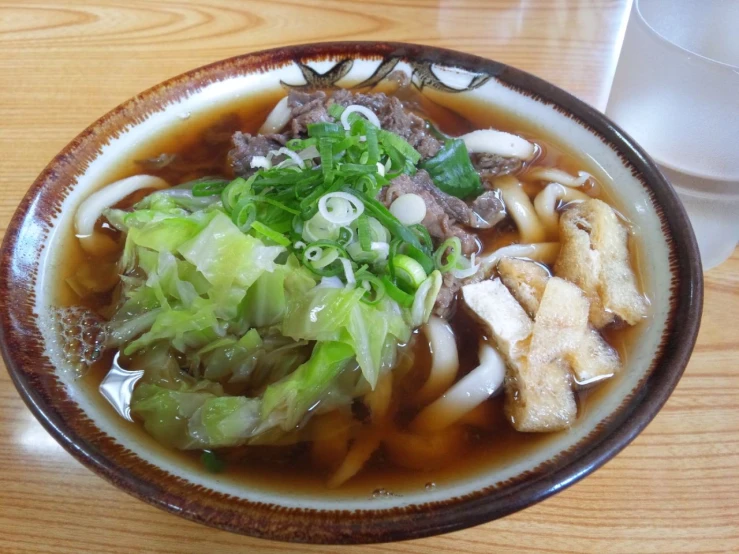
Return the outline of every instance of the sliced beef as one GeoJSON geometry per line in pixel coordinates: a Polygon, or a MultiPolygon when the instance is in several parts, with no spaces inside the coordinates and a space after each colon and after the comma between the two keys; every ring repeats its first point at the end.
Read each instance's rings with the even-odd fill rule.
{"type": "Polygon", "coordinates": [[[290,127],[293,138],[307,133],[307,125],[313,123],[333,121],[326,109],[327,98],[325,92],[319,91],[309,93],[291,90],[288,96],[288,106],[292,112],[292,118],[290,122],[290,127]]]}
{"type": "Polygon", "coordinates": [[[483,271],[478,271],[476,274],[465,279],[460,279],[456,277],[450,272],[444,273],[441,287],[438,294],[434,307],[434,314],[440,317],[447,319],[452,315],[455,307],[458,292],[463,286],[476,283],[483,280],[485,277],[483,271]]]}
{"type": "Polygon", "coordinates": [[[469,210],[468,217],[471,220],[468,225],[475,228],[486,229],[492,228],[505,218],[506,212],[504,203],[498,190],[491,190],[485,192],[474,200],[469,210]]]}
{"type": "Polygon", "coordinates": [[[235,175],[244,177],[250,175],[257,170],[251,168],[250,162],[254,156],[266,156],[270,150],[276,150],[283,146],[287,140],[287,136],[278,134],[266,135],[253,135],[237,131],[232,137],[233,147],[229,152],[228,157],[228,161],[232,168],[235,175]]]}
{"type": "Polygon", "coordinates": [[[520,170],[523,164],[522,159],[505,157],[495,154],[482,154],[476,153],[471,155],[471,159],[474,167],[480,173],[481,177],[496,177],[514,173],[520,170]]]}
{"type": "MultiPolygon", "coordinates": [[[[496,192],[490,191],[483,193],[470,205],[459,199],[443,193],[433,183],[427,172],[420,170],[414,176],[402,175],[394,179],[389,186],[381,191],[380,198],[388,206],[399,196],[410,193],[419,195],[426,204],[426,215],[422,223],[429,231],[437,246],[446,239],[455,236],[460,238],[464,255],[469,255],[479,250],[479,244],[475,236],[464,229],[462,225],[480,228],[490,228],[504,218],[505,214],[504,204],[496,192]]],[[[437,316],[448,318],[453,312],[458,291],[462,286],[480,281],[484,278],[484,273],[480,271],[474,275],[465,279],[456,278],[451,272],[444,273],[442,285],[434,307],[434,312],[437,316]]]]}
{"type": "Polygon", "coordinates": [[[441,143],[428,130],[425,120],[408,110],[398,98],[388,96],[384,93],[375,93],[369,94],[355,93],[342,89],[333,93],[331,98],[335,102],[345,107],[354,104],[363,106],[373,111],[378,117],[382,128],[401,136],[420,152],[423,158],[433,157],[441,148],[441,143]]]}
{"type": "Polygon", "coordinates": [[[388,207],[398,197],[404,194],[413,193],[418,195],[425,201],[427,213],[423,223],[428,229],[430,234],[440,242],[451,236],[459,236],[463,249],[466,254],[476,251],[478,247],[475,237],[460,227],[460,225],[479,229],[492,228],[506,216],[504,204],[496,191],[488,191],[479,196],[471,205],[438,189],[434,184],[426,171],[420,170],[413,177],[402,175],[393,180],[390,186],[380,192],[383,200],[388,207]]]}
{"type": "Polygon", "coordinates": [[[381,200],[389,207],[395,199],[404,194],[413,193],[421,197],[426,205],[426,214],[422,224],[428,229],[429,233],[437,244],[451,237],[458,237],[461,241],[463,253],[468,254],[478,251],[479,247],[476,237],[457,224],[457,217],[463,217],[462,210],[459,203],[466,207],[466,204],[462,201],[444,194],[436,188],[426,171],[420,170],[414,176],[402,175],[392,180],[391,184],[380,192],[381,200]]]}

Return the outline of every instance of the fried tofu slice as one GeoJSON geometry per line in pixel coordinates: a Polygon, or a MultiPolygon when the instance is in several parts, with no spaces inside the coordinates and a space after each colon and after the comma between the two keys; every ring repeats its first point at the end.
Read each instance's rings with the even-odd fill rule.
{"type": "Polygon", "coordinates": [[[560,430],[570,427],[576,416],[576,405],[570,382],[567,364],[560,360],[531,363],[528,357],[529,342],[535,325],[502,282],[497,279],[464,286],[462,292],[466,304],[490,329],[499,349],[507,361],[506,392],[505,410],[515,429],[524,432],[544,432],[560,430]]]}
{"type": "Polygon", "coordinates": [[[464,286],[462,292],[465,303],[480,320],[490,328],[494,339],[501,353],[508,361],[510,365],[515,365],[526,356],[528,349],[528,340],[533,329],[533,323],[524,310],[505,286],[498,278],[464,286]]]}
{"type": "Polygon", "coordinates": [[[574,351],[578,350],[588,328],[589,304],[582,291],[575,285],[561,278],[554,277],[548,280],[536,315],[532,333],[528,357],[530,364],[543,364],[558,358],[564,358],[574,351]]]}
{"type": "Polygon", "coordinates": [[[498,273],[502,281],[526,311],[530,317],[534,318],[536,314],[550,275],[546,268],[535,262],[518,258],[506,257],[500,260],[497,267],[498,273]]]}
{"type": "MultiPolygon", "coordinates": [[[[617,352],[603,338],[598,330],[589,326],[579,345],[566,354],[566,358],[570,365],[577,384],[583,386],[611,377],[621,369],[621,362],[617,352]]],[[[498,265],[498,271],[503,282],[526,310],[531,317],[535,317],[550,276],[547,270],[536,262],[515,258],[502,258],[498,265]]]]}
{"type": "Polygon", "coordinates": [[[554,268],[554,274],[573,282],[585,292],[590,302],[590,320],[596,328],[600,329],[619,318],[632,326],[646,315],[647,306],[645,299],[638,290],[634,273],[629,264],[628,232],[611,207],[596,198],[575,205],[564,212],[560,219],[560,235],[562,246],[554,268]]]}
{"type": "Polygon", "coordinates": [[[527,362],[512,369],[506,380],[506,394],[504,406],[505,412],[516,430],[522,432],[552,432],[566,429],[572,426],[577,416],[577,407],[571,386],[569,370],[565,361],[557,359],[543,364],[532,364],[527,362]]]}
{"type": "Polygon", "coordinates": [[[605,341],[599,331],[590,325],[578,348],[571,352],[567,358],[570,364],[578,386],[583,387],[606,379],[616,374],[621,368],[621,360],[615,349],[605,341]]]}

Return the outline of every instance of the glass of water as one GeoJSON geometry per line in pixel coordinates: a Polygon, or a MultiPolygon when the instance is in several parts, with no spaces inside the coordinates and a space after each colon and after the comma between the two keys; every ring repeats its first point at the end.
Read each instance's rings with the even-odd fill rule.
{"type": "Polygon", "coordinates": [[[689,214],[698,241],[704,270],[719,265],[731,255],[739,238],[739,0],[634,0],[606,111],[609,116],[646,149],[675,187],[689,214]]]}

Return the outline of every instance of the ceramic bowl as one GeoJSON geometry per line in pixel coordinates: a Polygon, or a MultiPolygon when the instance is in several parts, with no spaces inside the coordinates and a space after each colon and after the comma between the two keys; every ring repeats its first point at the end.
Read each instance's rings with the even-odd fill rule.
{"type": "Polygon", "coordinates": [[[674,191],[642,149],[601,113],[547,82],[503,64],[470,55],[424,46],[387,43],[327,43],[281,48],[232,58],[177,76],[129,100],[88,127],[53,159],[29,189],[9,226],[3,243],[0,278],[2,350],[9,372],[23,399],[51,435],[83,464],[128,493],[175,514],[222,529],[270,539],[323,543],[357,543],[408,539],[452,531],[502,517],[544,499],[583,478],[618,453],[653,419],[676,385],[688,361],[698,332],[702,303],[702,275],[696,243],[688,219],[674,191]],[[519,119],[522,126],[582,155],[602,180],[611,182],[615,205],[637,228],[642,247],[639,261],[645,286],[651,300],[651,318],[636,334],[624,372],[594,408],[581,415],[575,427],[511,463],[447,479],[432,490],[421,489],[398,495],[305,494],[271,488],[268,484],[243,483],[200,471],[148,446],[139,433],[103,406],[66,372],[49,316],[56,268],[65,254],[60,242],[68,235],[76,207],[91,191],[105,183],[121,159],[129,159],[141,143],[160,133],[181,128],[191,118],[268,91],[296,87],[373,87],[394,70],[406,71],[415,87],[438,103],[459,106],[486,106],[519,119]]]}

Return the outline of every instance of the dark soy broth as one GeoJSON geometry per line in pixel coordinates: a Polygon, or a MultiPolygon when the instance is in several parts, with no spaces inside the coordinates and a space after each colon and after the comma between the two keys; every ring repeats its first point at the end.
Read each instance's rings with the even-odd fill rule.
{"type": "MultiPolygon", "coordinates": [[[[421,471],[399,467],[391,462],[381,446],[358,475],[336,490],[328,490],[325,483],[331,469],[315,467],[309,442],[283,446],[253,446],[223,449],[218,452],[227,464],[219,479],[236,480],[252,487],[288,491],[292,494],[317,494],[341,497],[369,496],[380,490],[401,494],[449,484],[455,480],[509,465],[557,438],[559,434],[528,434],[515,431],[503,414],[503,395],[488,400],[477,412],[484,422],[465,426],[464,448],[449,454],[443,467],[421,471]]],[[[207,175],[233,176],[226,158],[234,130],[256,133],[268,113],[285,91],[276,90],[178,122],[164,134],[154,137],[130,158],[121,162],[100,186],[137,173],[146,173],[161,177],[174,185],[207,175]],[[178,156],[175,162],[158,169],[155,161],[161,154],[178,156]]],[[[611,182],[590,160],[578,158],[559,147],[552,138],[486,106],[463,103],[457,96],[432,92],[431,96],[450,107],[445,107],[425,95],[408,98],[420,114],[435,122],[443,132],[455,136],[477,129],[491,127],[519,134],[537,143],[541,152],[533,164],[558,167],[572,173],[583,169],[595,176],[602,186],[600,197],[613,204],[607,189],[611,182]],[[474,115],[474,123],[459,114],[474,115]]],[[[414,396],[428,374],[431,361],[428,342],[417,330],[404,352],[413,356],[413,363],[394,371],[391,426],[401,429],[420,410],[414,396]]],[[[82,305],[108,318],[114,292],[107,292],[80,299],[64,281],[83,266],[102,268],[100,273],[114,272],[119,251],[104,257],[93,257],[83,252],[71,231],[63,238],[64,262],[60,269],[56,305],[82,305]]],[[[457,338],[460,356],[460,378],[476,366],[478,346],[483,337],[481,327],[460,307],[450,321],[457,338]]],[[[112,417],[118,417],[97,392],[98,385],[110,367],[113,352],[107,352],[78,383],[112,417]]],[[[120,422],[141,435],[137,439],[155,451],[175,457],[183,464],[205,471],[198,451],[184,452],[168,449],[147,435],[139,425],[120,422]]],[[[486,253],[518,241],[517,233],[512,225],[504,224],[480,235],[486,253]]],[[[577,394],[579,417],[590,410],[619,382],[618,376],[577,394]]],[[[643,324],[627,329],[608,329],[603,335],[618,352],[624,362],[628,362],[629,345],[643,324]]],[[[641,280],[637,240],[632,238],[630,246],[633,267],[641,280]]],[[[98,228],[123,245],[124,236],[98,220],[98,228]]],[[[122,202],[116,207],[128,208],[151,191],[141,191],[122,202]]]]}

